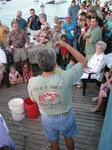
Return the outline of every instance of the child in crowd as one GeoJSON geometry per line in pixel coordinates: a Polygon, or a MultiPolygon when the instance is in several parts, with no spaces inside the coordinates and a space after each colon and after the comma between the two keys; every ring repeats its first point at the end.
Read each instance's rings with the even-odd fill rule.
{"type": "Polygon", "coordinates": [[[23,65],[22,69],[23,73],[23,79],[25,83],[29,81],[29,80],[33,75],[32,69],[30,65],[30,63],[29,65],[26,61],[23,65]]]}
{"type": "Polygon", "coordinates": [[[66,67],[66,70],[68,70],[72,68],[77,62],[73,57],[71,57],[69,62],[66,67]]]}
{"type": "MultiPolygon", "coordinates": [[[[71,68],[78,62],[72,57],[71,57],[68,64],[67,63],[66,70],[72,69],[71,68]]],[[[76,82],[74,83],[72,84],[75,85],[76,85],[77,82],[76,82]]]]}
{"type": "Polygon", "coordinates": [[[19,73],[13,65],[11,66],[10,67],[9,80],[11,85],[15,85],[19,83],[22,83],[23,81],[23,79],[19,73]]]}
{"type": "MultiPolygon", "coordinates": [[[[65,69],[67,64],[68,64],[69,54],[68,49],[64,47],[60,46],[61,53],[62,59],[62,65],[63,69],[65,69]]],[[[63,34],[61,37],[61,40],[67,43],[68,43],[66,35],[63,34]]]]}
{"type": "Polygon", "coordinates": [[[55,74],[60,74],[64,72],[63,68],[62,70],[61,68],[57,63],[56,66],[55,71],[54,69],[55,74]]]}
{"type": "Polygon", "coordinates": [[[110,71],[105,73],[105,76],[107,81],[103,84],[102,84],[100,88],[99,95],[96,97],[92,98],[92,100],[93,102],[98,101],[97,105],[95,107],[91,108],[91,112],[95,112],[99,111],[104,101],[104,98],[108,97],[107,96],[108,90],[109,92],[111,85],[112,87],[112,69],[111,67],[110,71]]]}
{"type": "MultiPolygon", "coordinates": [[[[77,61],[72,57],[71,56],[68,64],[67,63],[66,70],[67,70],[71,69],[76,63],[77,65],[77,61]]],[[[79,79],[78,81],[73,83],[73,85],[77,86],[79,88],[83,87],[81,85],[81,81],[79,79]]]]}
{"type": "Polygon", "coordinates": [[[79,52],[83,55],[85,56],[85,53],[84,53],[86,41],[84,38],[85,32],[85,28],[83,28],[82,27],[80,36],[78,40],[79,52]]]}

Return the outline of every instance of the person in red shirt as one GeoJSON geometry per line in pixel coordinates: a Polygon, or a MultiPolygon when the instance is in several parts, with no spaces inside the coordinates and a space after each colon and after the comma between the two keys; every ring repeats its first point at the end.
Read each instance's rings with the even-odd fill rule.
{"type": "MultiPolygon", "coordinates": [[[[62,65],[63,69],[65,69],[67,64],[68,64],[69,59],[68,61],[69,57],[69,53],[67,48],[65,47],[60,46],[61,53],[62,59],[62,65]]],[[[67,43],[68,43],[66,35],[63,34],[61,37],[61,40],[67,43]]]]}
{"type": "Polygon", "coordinates": [[[29,80],[33,75],[32,69],[28,63],[26,61],[23,65],[22,69],[23,73],[23,78],[24,82],[28,82],[29,80]]]}

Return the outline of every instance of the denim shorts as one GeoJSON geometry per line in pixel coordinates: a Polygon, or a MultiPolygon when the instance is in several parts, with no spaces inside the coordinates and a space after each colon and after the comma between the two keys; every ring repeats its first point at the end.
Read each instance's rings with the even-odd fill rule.
{"type": "Polygon", "coordinates": [[[68,112],[68,113],[56,115],[47,116],[43,115],[41,116],[42,118],[42,123],[44,131],[45,136],[46,136],[49,141],[55,141],[59,140],[59,137],[60,133],[65,137],[63,138],[70,137],[75,137],[78,133],[78,131],[75,119],[74,113],[71,111],[68,112]]]}

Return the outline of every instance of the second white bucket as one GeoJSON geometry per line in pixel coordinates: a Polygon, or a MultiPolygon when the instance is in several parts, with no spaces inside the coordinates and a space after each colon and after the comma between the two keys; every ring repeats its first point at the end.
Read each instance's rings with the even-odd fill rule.
{"type": "Polygon", "coordinates": [[[24,100],[20,98],[15,98],[11,100],[10,100],[8,104],[9,106],[9,108],[13,117],[14,120],[16,121],[20,121],[24,119],[25,117],[24,104],[24,100]]]}

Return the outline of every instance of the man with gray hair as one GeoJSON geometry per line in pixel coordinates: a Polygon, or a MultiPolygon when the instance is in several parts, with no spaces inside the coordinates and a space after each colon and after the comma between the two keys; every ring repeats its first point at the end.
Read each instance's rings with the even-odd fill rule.
{"type": "Polygon", "coordinates": [[[25,19],[23,18],[22,17],[22,11],[18,10],[16,14],[16,21],[18,22],[19,28],[24,30],[27,31],[27,23],[25,19]]]}
{"type": "Polygon", "coordinates": [[[75,49],[66,43],[62,41],[59,41],[58,44],[59,45],[68,49],[69,51],[73,56],[79,63],[78,63],[72,67],[72,69],[65,71],[64,72],[59,74],[55,74],[56,60],[56,55],[54,50],[50,49],[42,49],[38,50],[38,53],[37,58],[38,64],[42,70],[42,74],[36,77],[32,77],[29,81],[28,86],[28,90],[30,98],[34,101],[38,103],[39,109],[41,114],[42,122],[43,127],[45,135],[50,142],[51,144],[51,150],[59,150],[59,133],[62,133],[64,137],[66,146],[68,150],[74,150],[74,142],[73,137],[77,135],[78,133],[77,125],[76,124],[75,117],[72,111],[72,93],[71,89],[73,82],[78,80],[81,76],[83,71],[83,68],[86,64],[86,59],[75,49]]]}

